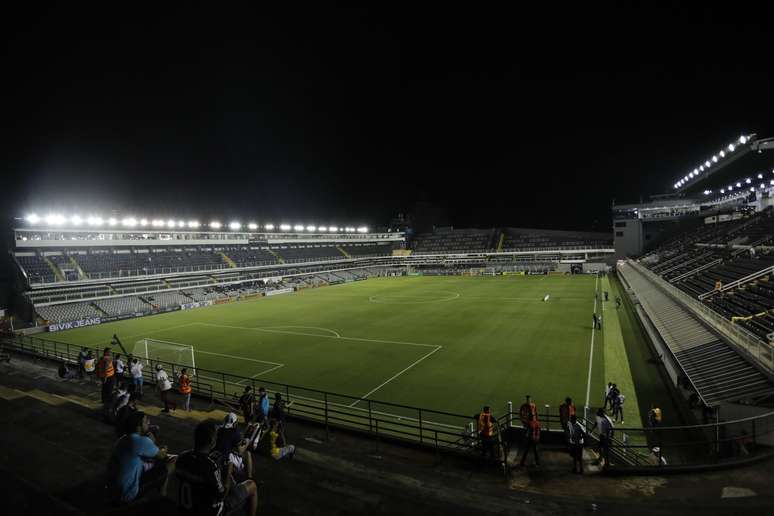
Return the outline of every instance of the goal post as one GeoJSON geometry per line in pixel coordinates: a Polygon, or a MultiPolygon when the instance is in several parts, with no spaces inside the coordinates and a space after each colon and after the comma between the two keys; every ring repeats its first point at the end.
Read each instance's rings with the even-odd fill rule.
{"type": "Polygon", "coordinates": [[[161,340],[147,338],[136,341],[131,355],[144,361],[146,365],[150,365],[151,361],[156,361],[170,363],[183,366],[190,369],[192,375],[196,374],[196,370],[194,350],[193,346],[184,344],[161,340]]]}

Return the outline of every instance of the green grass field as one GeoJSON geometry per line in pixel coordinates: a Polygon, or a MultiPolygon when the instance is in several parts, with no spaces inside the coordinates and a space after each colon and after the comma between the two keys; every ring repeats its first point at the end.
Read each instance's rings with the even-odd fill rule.
{"type": "MultiPolygon", "coordinates": [[[[92,346],[107,345],[113,333],[117,333],[128,349],[144,337],[192,345],[195,349],[197,367],[228,372],[262,381],[273,381],[354,396],[462,414],[472,414],[488,403],[500,412],[511,399],[516,407],[530,393],[541,408],[546,404],[554,408],[568,395],[582,408],[589,389],[591,406],[600,405],[604,384],[609,378],[624,386],[629,411],[637,411],[634,386],[612,293],[604,308],[604,331],[596,332],[589,384],[589,360],[592,335],[591,324],[595,284],[609,291],[606,281],[591,276],[511,276],[507,277],[414,277],[384,278],[302,291],[295,293],[122,321],[47,335],[49,339],[92,346]],[[544,294],[550,294],[550,301],[543,302],[544,294]]],[[[631,426],[640,426],[639,417],[632,415],[631,426]]]]}

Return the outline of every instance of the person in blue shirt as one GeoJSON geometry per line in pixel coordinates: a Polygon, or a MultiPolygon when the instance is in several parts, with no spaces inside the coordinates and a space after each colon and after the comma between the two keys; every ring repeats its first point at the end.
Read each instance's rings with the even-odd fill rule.
{"type": "Polygon", "coordinates": [[[268,423],[269,405],[269,401],[267,393],[265,388],[261,386],[258,391],[259,395],[257,406],[257,421],[260,423],[268,423]]]}
{"type": "Polygon", "coordinates": [[[146,494],[151,490],[158,488],[162,496],[166,496],[167,479],[174,469],[174,459],[167,458],[167,450],[165,446],[159,447],[147,435],[149,428],[149,418],[144,412],[138,411],[128,415],[126,428],[131,429],[116,442],[108,464],[107,481],[109,494],[112,502],[119,505],[130,503],[146,494]]]}

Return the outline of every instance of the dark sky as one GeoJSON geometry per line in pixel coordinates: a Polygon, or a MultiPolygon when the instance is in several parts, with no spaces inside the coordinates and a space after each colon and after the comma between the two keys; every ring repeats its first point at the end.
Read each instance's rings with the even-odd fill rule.
{"type": "Polygon", "coordinates": [[[635,200],[642,194],[662,192],[699,160],[745,132],[774,137],[770,43],[765,38],[766,14],[725,6],[651,7],[645,2],[568,9],[553,3],[545,10],[466,4],[464,10],[447,6],[361,9],[216,10],[214,6],[143,10],[135,5],[82,8],[71,2],[46,10],[8,13],[3,22],[3,113],[2,168],[6,215],[55,210],[81,214],[116,209],[133,216],[169,216],[328,224],[384,224],[397,212],[411,212],[420,200],[444,209],[455,226],[528,226],[561,229],[609,229],[609,203],[635,200]]]}

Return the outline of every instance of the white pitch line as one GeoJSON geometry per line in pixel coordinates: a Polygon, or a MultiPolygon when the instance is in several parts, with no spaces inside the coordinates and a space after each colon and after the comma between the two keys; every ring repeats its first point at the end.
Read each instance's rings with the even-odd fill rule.
{"type": "MultiPolygon", "coordinates": [[[[258,377],[278,369],[285,366],[283,365],[285,364],[282,364],[278,365],[250,376],[250,379],[254,379],[258,377]]],[[[248,381],[248,379],[244,379],[237,382],[235,383],[240,384],[244,382],[248,381]]]]}
{"type": "Polygon", "coordinates": [[[337,338],[341,338],[341,335],[337,332],[328,328],[320,327],[303,326],[289,325],[285,325],[281,326],[277,326],[265,327],[265,329],[277,329],[277,330],[285,328],[293,328],[310,329],[314,329],[328,332],[332,334],[337,338]]]}
{"type": "Polygon", "coordinates": [[[381,384],[348,406],[352,407],[372,394],[401,375],[421,362],[435,353],[443,347],[439,345],[432,351],[428,353],[416,361],[381,384]]]}
{"type": "MultiPolygon", "coordinates": [[[[590,394],[591,378],[593,357],[594,345],[594,341],[595,327],[592,327],[590,350],[588,372],[587,389],[585,407],[589,408],[590,394]]],[[[597,289],[599,278],[598,275],[595,282],[595,294],[594,309],[594,313],[596,313],[597,305],[597,289]]]]}
{"type": "Polygon", "coordinates": [[[439,346],[431,344],[402,341],[397,341],[377,339],[371,339],[355,337],[345,337],[343,336],[337,337],[330,335],[325,335],[309,333],[279,330],[275,330],[257,327],[248,327],[225,325],[219,324],[198,322],[197,324],[216,327],[229,328],[271,333],[297,335],[322,338],[378,343],[395,344],[435,348],[439,346]]]}
{"type": "Polygon", "coordinates": [[[254,362],[274,365],[283,366],[284,364],[269,361],[255,359],[244,357],[220,353],[203,351],[194,349],[196,353],[198,353],[218,356],[240,360],[245,360],[254,362]]]}
{"type": "MultiPolygon", "coordinates": [[[[121,337],[124,340],[130,339],[135,337],[140,336],[167,331],[180,328],[195,325],[200,323],[196,322],[193,322],[158,329],[121,337]]],[[[111,339],[101,339],[100,341],[93,344],[90,346],[94,346],[111,339]]]]}

